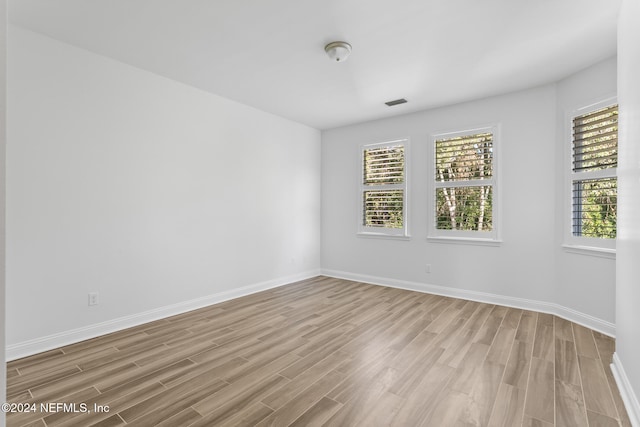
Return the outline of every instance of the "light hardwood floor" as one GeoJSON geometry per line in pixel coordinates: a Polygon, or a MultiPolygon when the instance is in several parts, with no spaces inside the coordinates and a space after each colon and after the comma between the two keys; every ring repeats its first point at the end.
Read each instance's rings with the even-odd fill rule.
{"type": "Polygon", "coordinates": [[[624,426],[631,427],[609,367],[614,347],[614,339],[552,315],[324,277],[318,277],[21,359],[7,364],[9,402],[38,404],[37,412],[7,414],[8,426],[118,426],[387,426],[624,426]],[[43,414],[40,403],[65,403],[86,404],[90,413],[65,412],[64,406],[43,414]],[[109,411],[95,412],[94,405],[108,406],[109,411]]]}

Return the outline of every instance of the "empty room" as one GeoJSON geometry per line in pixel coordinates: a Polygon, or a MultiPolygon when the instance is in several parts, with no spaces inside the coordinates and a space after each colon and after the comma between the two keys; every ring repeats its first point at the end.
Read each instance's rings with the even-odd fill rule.
{"type": "Polygon", "coordinates": [[[0,426],[434,426],[640,427],[640,41],[640,2],[636,0],[477,1],[411,0],[398,1],[0,0],[0,169],[0,241],[0,340],[2,355],[0,426]]]}

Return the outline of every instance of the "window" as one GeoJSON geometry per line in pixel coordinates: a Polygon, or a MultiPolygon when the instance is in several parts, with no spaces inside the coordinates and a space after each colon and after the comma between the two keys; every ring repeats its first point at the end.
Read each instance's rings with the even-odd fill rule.
{"type": "Polygon", "coordinates": [[[433,221],[430,227],[430,237],[437,237],[486,240],[497,240],[496,219],[496,184],[495,151],[496,127],[490,127],[467,131],[436,135],[434,139],[434,161],[432,193],[433,207],[433,221]]]}
{"type": "Polygon", "coordinates": [[[571,242],[580,245],[608,248],[613,248],[617,230],[617,161],[618,105],[604,106],[600,104],[589,108],[588,112],[572,117],[571,171],[570,175],[571,197],[571,242]]]}
{"type": "Polygon", "coordinates": [[[407,236],[406,195],[406,162],[407,140],[402,140],[384,143],[362,146],[362,178],[360,188],[361,213],[359,233],[364,234],[384,236],[407,236]]]}

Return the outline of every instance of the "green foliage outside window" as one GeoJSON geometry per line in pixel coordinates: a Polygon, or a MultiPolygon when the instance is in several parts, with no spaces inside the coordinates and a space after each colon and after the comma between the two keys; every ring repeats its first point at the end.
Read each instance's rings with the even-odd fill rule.
{"type": "Polygon", "coordinates": [[[403,192],[400,190],[396,191],[364,191],[364,225],[370,227],[403,228],[403,192]]]}
{"type": "Polygon", "coordinates": [[[596,180],[574,181],[574,235],[586,237],[605,238],[615,239],[617,227],[617,179],[603,179],[601,180],[596,180]]]}
{"type": "Polygon", "coordinates": [[[444,230],[485,231],[492,231],[493,195],[493,186],[490,181],[493,175],[493,135],[489,133],[476,134],[446,139],[436,140],[435,144],[436,188],[435,200],[436,208],[436,228],[444,230]]]}

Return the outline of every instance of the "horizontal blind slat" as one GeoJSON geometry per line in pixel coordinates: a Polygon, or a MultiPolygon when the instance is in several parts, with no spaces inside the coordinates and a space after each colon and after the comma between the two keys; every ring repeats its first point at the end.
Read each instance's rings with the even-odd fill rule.
{"type": "Polygon", "coordinates": [[[615,125],[610,127],[611,130],[602,133],[598,133],[598,130],[591,130],[579,133],[580,134],[574,134],[574,140],[577,146],[579,141],[591,141],[595,139],[600,139],[605,138],[611,136],[617,136],[617,122],[615,125]]]}
{"type": "Polygon", "coordinates": [[[574,121],[573,126],[573,133],[582,133],[590,130],[605,129],[610,126],[614,123],[617,123],[617,115],[613,115],[601,119],[590,122],[583,122],[579,124],[574,121]]]}
{"type": "Polygon", "coordinates": [[[608,107],[575,117],[573,121],[574,126],[581,126],[591,124],[597,124],[601,122],[615,118],[617,121],[618,109],[618,105],[613,105],[608,107]]]}
{"type": "Polygon", "coordinates": [[[586,154],[591,153],[596,153],[602,151],[617,151],[617,138],[613,138],[608,140],[588,145],[578,146],[574,147],[574,153],[578,155],[586,154]]]}

